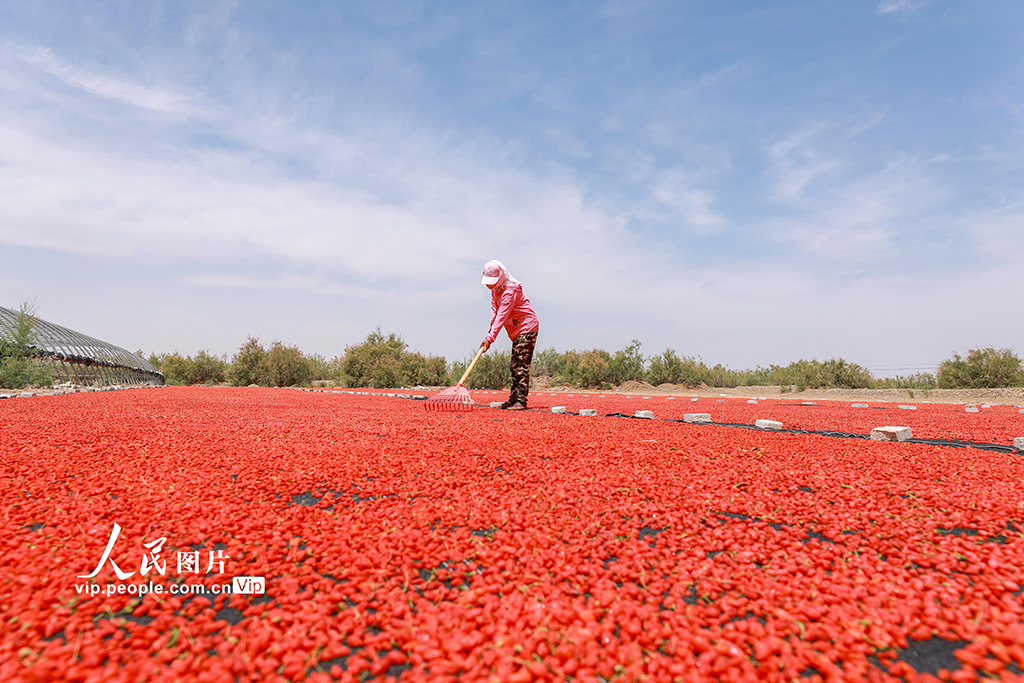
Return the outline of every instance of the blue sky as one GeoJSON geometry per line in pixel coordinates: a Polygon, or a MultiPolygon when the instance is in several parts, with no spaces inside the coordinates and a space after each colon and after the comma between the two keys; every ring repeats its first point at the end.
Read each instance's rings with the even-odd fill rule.
{"type": "Polygon", "coordinates": [[[470,356],[487,331],[490,298],[478,279],[485,260],[502,260],[523,284],[541,319],[540,347],[616,350],[638,337],[649,355],[667,349],[738,368],[841,356],[886,375],[930,368],[953,353],[983,346],[1024,350],[1024,40],[1024,6],[1010,1],[875,0],[870,2],[268,2],[126,2],[4,3],[0,15],[0,306],[34,299],[41,317],[133,350],[234,353],[250,334],[332,357],[376,328],[400,333],[413,349],[454,359],[470,356]]]}

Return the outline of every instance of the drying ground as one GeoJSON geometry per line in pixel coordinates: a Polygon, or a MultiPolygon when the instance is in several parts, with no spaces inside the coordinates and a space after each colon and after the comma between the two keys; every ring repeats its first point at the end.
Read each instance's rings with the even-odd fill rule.
{"type": "MultiPolygon", "coordinates": [[[[508,680],[634,681],[749,680],[1024,680],[1024,507],[1019,494],[1024,462],[1020,453],[847,439],[655,420],[551,414],[547,409],[577,397],[536,395],[534,411],[428,412],[421,401],[364,394],[196,387],[50,396],[0,401],[3,548],[0,557],[0,678],[5,681],[508,680]],[[221,592],[235,577],[263,577],[265,593],[221,592]]],[[[993,408],[968,416],[949,407],[854,409],[847,404],[792,407],[786,402],[605,396],[583,399],[606,413],[653,409],[657,418],[712,411],[721,423],[782,418],[787,425],[851,432],[906,416],[917,432],[1005,444],[1022,425],[1019,412],[993,408]]],[[[501,397],[480,393],[481,404],[501,397]]]]}

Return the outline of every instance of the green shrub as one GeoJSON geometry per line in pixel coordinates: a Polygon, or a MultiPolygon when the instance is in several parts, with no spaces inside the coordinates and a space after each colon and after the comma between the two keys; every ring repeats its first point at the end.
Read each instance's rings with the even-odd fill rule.
{"type": "Polygon", "coordinates": [[[605,388],[613,382],[612,364],[614,360],[611,354],[602,350],[594,349],[589,351],[579,351],[573,350],[565,352],[561,357],[560,367],[555,376],[560,383],[582,388],[605,388]]]}
{"type": "MultiPolygon", "coordinates": [[[[511,385],[511,351],[494,353],[485,353],[478,361],[472,372],[466,380],[466,387],[486,389],[508,389],[511,385]]],[[[461,370],[451,381],[453,383],[457,382],[468,363],[464,363],[459,365],[461,370]]],[[[453,370],[452,375],[456,375],[453,370]]]]}
{"type": "Polygon", "coordinates": [[[340,362],[340,377],[345,386],[382,388],[423,385],[440,385],[448,383],[447,363],[443,357],[425,357],[420,354],[407,351],[407,345],[397,333],[382,334],[379,329],[369,334],[361,344],[346,347],[344,355],[340,362]]]}
{"type": "Polygon", "coordinates": [[[717,364],[707,370],[704,384],[714,387],[723,387],[732,388],[740,385],[746,377],[744,373],[732,370],[720,364],[717,364]]]}
{"type": "Polygon", "coordinates": [[[445,385],[449,383],[449,375],[445,358],[432,356],[426,357],[419,353],[404,353],[401,359],[400,370],[401,384],[396,386],[415,386],[419,385],[430,386],[445,385]]]}
{"type": "Polygon", "coordinates": [[[787,367],[771,366],[765,370],[760,368],[755,373],[758,379],[774,385],[794,385],[797,391],[802,391],[808,388],[867,388],[875,380],[864,367],[841,358],[834,358],[826,361],[810,360],[801,360],[790,363],[787,367]]]}
{"type": "Polygon", "coordinates": [[[150,354],[149,360],[158,370],[164,374],[164,379],[166,384],[175,386],[187,384],[184,377],[187,373],[187,360],[177,352],[172,353],[156,354],[150,354]]]}
{"type": "Polygon", "coordinates": [[[326,358],[319,354],[314,354],[307,357],[312,365],[311,381],[332,380],[336,380],[340,378],[341,374],[341,359],[335,356],[331,361],[327,361],[326,358]]]}
{"type": "Polygon", "coordinates": [[[227,378],[228,368],[226,357],[217,357],[204,350],[197,353],[195,357],[189,356],[182,356],[177,352],[166,354],[151,354],[148,360],[164,374],[165,383],[173,385],[185,385],[216,384],[224,382],[227,378]]]}
{"type": "Polygon", "coordinates": [[[990,388],[1024,386],[1024,372],[1021,361],[1010,349],[997,350],[990,348],[969,350],[966,359],[956,354],[950,359],[945,360],[940,364],[937,375],[938,388],[990,388]]]}
{"type": "MultiPolygon", "coordinates": [[[[692,388],[692,378],[687,377],[683,360],[678,357],[674,349],[667,349],[659,356],[655,356],[650,359],[647,381],[655,386],[666,383],[675,384],[683,384],[692,388]]],[[[686,361],[693,361],[687,357],[686,361]]]]}
{"type": "Polygon", "coordinates": [[[247,386],[260,383],[260,371],[266,352],[256,337],[249,337],[233,358],[228,375],[228,379],[233,386],[247,386]]]}
{"type": "Polygon", "coordinates": [[[687,357],[679,358],[673,349],[668,349],[660,355],[651,357],[647,374],[647,380],[650,384],[657,385],[664,383],[679,384],[692,388],[704,385],[719,387],[733,387],[743,384],[756,384],[756,379],[751,371],[740,372],[734,371],[720,364],[710,368],[699,358],[687,357]]]}
{"type": "Polygon", "coordinates": [[[29,386],[40,386],[52,384],[53,379],[52,367],[49,362],[35,357],[36,352],[33,346],[36,340],[34,329],[36,319],[34,306],[24,301],[20,307],[13,327],[9,329],[0,329],[0,387],[10,389],[19,389],[29,386]]]}
{"type": "Polygon", "coordinates": [[[621,384],[627,381],[646,381],[646,363],[641,351],[641,342],[634,338],[629,345],[615,353],[610,362],[611,382],[615,384],[621,384]]]}
{"type": "Polygon", "coordinates": [[[934,389],[937,385],[936,376],[930,373],[917,373],[906,376],[897,376],[890,378],[876,379],[870,384],[870,388],[875,389],[918,389],[927,390],[934,389]]]}
{"type": "Polygon", "coordinates": [[[262,386],[284,387],[297,386],[308,386],[312,379],[314,367],[313,362],[295,346],[287,346],[279,341],[275,341],[263,357],[259,367],[259,379],[258,383],[262,386]]]}
{"type": "Polygon", "coordinates": [[[539,377],[540,376],[557,377],[563,374],[564,360],[564,355],[552,348],[539,352],[535,352],[531,366],[531,376],[539,377]]]}

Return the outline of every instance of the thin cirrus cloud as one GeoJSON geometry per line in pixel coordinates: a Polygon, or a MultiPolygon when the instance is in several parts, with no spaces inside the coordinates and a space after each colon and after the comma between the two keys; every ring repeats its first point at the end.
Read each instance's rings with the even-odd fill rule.
{"type": "Polygon", "coordinates": [[[877,11],[880,14],[905,13],[911,13],[921,7],[922,3],[914,3],[907,0],[886,0],[878,4],[877,11]]]}
{"type": "Polygon", "coordinates": [[[905,153],[872,158],[865,157],[863,136],[883,122],[885,111],[860,122],[809,121],[765,146],[772,200],[783,209],[782,213],[761,223],[763,233],[775,236],[809,263],[840,267],[836,274],[878,271],[874,278],[893,272],[934,270],[951,259],[943,256],[948,235],[957,231],[957,218],[942,214],[954,195],[941,180],[932,164],[905,153]]]}
{"type": "Polygon", "coordinates": [[[28,48],[5,42],[0,48],[13,57],[55,78],[64,84],[101,98],[112,100],[150,111],[178,116],[195,116],[207,113],[193,98],[165,89],[144,86],[127,79],[115,77],[68,63],[44,47],[28,48]]]}
{"type": "Polygon", "coordinates": [[[810,122],[771,144],[766,150],[768,158],[772,161],[771,175],[774,179],[774,194],[779,200],[791,202],[801,200],[811,188],[814,181],[825,174],[841,169],[843,161],[828,149],[829,145],[826,139],[832,127],[820,122],[810,122]]]}

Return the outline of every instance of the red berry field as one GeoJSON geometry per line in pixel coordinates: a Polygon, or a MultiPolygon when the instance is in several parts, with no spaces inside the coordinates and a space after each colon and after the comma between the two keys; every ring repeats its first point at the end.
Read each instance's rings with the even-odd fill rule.
{"type": "MultiPolygon", "coordinates": [[[[88,393],[0,400],[3,548],[0,557],[0,680],[5,681],[770,681],[1024,681],[1024,453],[1013,450],[1013,438],[1024,436],[1024,414],[998,405],[967,414],[963,406],[820,403],[584,395],[531,394],[529,411],[434,412],[404,395],[272,389],[191,387],[88,393]],[[803,432],[862,434],[882,425],[912,426],[915,441],[897,443],[803,432]],[[757,419],[779,420],[789,432],[745,429],[757,419]],[[709,413],[716,425],[681,422],[685,413],[709,413]],[[640,410],[651,410],[655,419],[625,418],[640,410]],[[575,415],[581,408],[597,408],[597,417],[575,415]]],[[[474,392],[478,404],[503,399],[502,393],[474,392]]]]}

